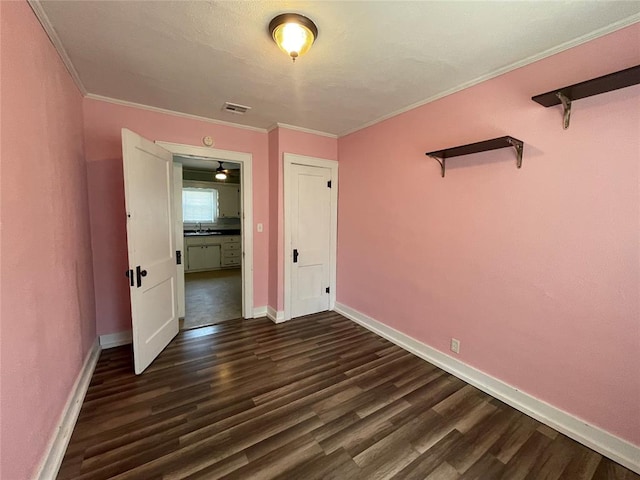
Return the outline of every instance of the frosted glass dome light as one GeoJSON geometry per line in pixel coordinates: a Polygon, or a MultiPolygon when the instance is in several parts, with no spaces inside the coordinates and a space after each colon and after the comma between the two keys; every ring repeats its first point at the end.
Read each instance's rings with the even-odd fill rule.
{"type": "Polygon", "coordinates": [[[308,18],[298,14],[291,13],[287,13],[276,16],[270,23],[269,30],[271,35],[278,47],[290,56],[294,62],[299,57],[306,53],[314,42],[318,35],[318,30],[315,24],[308,18]]]}

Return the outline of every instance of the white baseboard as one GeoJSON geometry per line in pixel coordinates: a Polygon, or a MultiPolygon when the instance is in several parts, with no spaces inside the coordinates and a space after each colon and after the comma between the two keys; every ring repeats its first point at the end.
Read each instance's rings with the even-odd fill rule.
{"type": "Polygon", "coordinates": [[[253,318],[258,318],[265,317],[267,314],[267,306],[262,306],[258,307],[254,307],[253,310],[253,318]]]}
{"type": "Polygon", "coordinates": [[[76,379],[60,417],[57,426],[50,439],[47,448],[34,478],[40,480],[50,480],[56,478],[72,434],[100,354],[101,348],[96,338],[85,359],[82,367],[76,379]]]}
{"type": "Polygon", "coordinates": [[[132,343],[132,330],[127,331],[119,332],[111,334],[100,335],[99,339],[102,349],[107,349],[132,343]]]}
{"type": "Polygon", "coordinates": [[[617,437],[576,417],[487,374],[480,371],[425,344],[376,320],[343,304],[336,303],[335,311],[404,349],[433,364],[524,413],[549,426],[605,456],[640,474],[640,447],[617,437]]]}
{"type": "Polygon", "coordinates": [[[267,306],[267,310],[266,314],[268,318],[272,320],[275,323],[281,323],[285,321],[284,318],[284,311],[277,311],[273,308],[271,306],[267,306]]]}

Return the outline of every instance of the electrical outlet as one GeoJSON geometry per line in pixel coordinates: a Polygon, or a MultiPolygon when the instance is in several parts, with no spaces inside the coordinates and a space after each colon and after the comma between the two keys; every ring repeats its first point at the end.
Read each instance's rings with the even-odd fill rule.
{"type": "Polygon", "coordinates": [[[450,350],[457,354],[461,353],[460,352],[460,342],[458,339],[452,338],[451,341],[450,350]]]}

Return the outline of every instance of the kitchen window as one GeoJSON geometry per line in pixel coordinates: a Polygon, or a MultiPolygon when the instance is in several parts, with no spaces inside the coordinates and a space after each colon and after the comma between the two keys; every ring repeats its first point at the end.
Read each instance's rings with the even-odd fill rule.
{"type": "Polygon", "coordinates": [[[208,188],[199,188],[189,187],[182,190],[183,210],[183,223],[216,223],[218,215],[218,193],[216,189],[208,188]]]}

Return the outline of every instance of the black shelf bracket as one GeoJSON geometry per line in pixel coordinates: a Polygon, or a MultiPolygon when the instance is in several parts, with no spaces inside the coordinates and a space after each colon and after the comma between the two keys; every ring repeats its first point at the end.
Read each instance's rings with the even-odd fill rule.
{"type": "Polygon", "coordinates": [[[640,84],[640,65],[599,77],[569,86],[556,89],[549,92],[532,97],[532,100],[545,107],[549,107],[557,105],[562,105],[563,111],[563,128],[568,129],[570,120],[572,101],[640,84]]]}
{"type": "Polygon", "coordinates": [[[445,176],[446,164],[446,157],[444,157],[441,159],[436,156],[427,154],[427,155],[436,160],[439,164],[441,168],[441,175],[444,179],[445,176]]]}
{"type": "Polygon", "coordinates": [[[521,168],[524,146],[522,141],[510,136],[505,136],[497,138],[460,146],[426,153],[426,155],[436,160],[439,164],[441,168],[441,175],[444,179],[446,168],[446,159],[453,157],[477,153],[501,148],[514,147],[516,152],[517,168],[521,168]]]}

